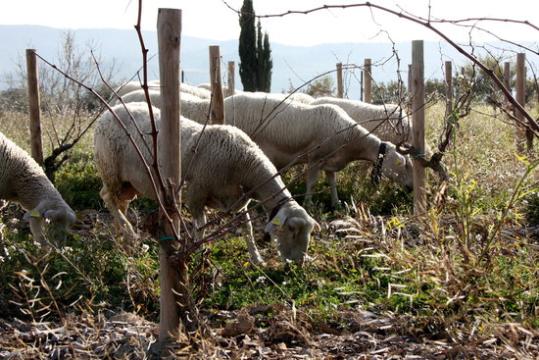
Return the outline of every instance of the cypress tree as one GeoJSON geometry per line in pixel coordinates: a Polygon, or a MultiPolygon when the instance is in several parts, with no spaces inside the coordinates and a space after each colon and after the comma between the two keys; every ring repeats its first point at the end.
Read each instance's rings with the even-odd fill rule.
{"type": "Polygon", "coordinates": [[[258,21],[257,28],[257,49],[256,49],[258,65],[257,74],[257,91],[270,92],[271,88],[271,79],[272,67],[271,52],[269,42],[269,38],[268,33],[262,34],[262,29],[260,21],[258,21]]]}
{"type": "Polygon", "coordinates": [[[241,28],[239,42],[239,55],[240,59],[239,72],[243,87],[245,91],[257,91],[257,77],[258,67],[256,45],[255,14],[252,1],[253,0],[244,0],[240,13],[239,22],[241,28]]]}
{"type": "Polygon", "coordinates": [[[261,62],[262,72],[262,77],[259,81],[259,89],[262,91],[269,92],[271,91],[271,87],[272,67],[273,65],[271,57],[271,52],[268,33],[265,33],[264,36],[263,47],[261,55],[259,58],[259,65],[261,62]]]}
{"type": "Polygon", "coordinates": [[[265,81],[264,65],[263,52],[263,38],[260,19],[258,20],[257,27],[256,45],[257,65],[257,76],[256,87],[257,91],[266,91],[262,88],[265,81]]]}

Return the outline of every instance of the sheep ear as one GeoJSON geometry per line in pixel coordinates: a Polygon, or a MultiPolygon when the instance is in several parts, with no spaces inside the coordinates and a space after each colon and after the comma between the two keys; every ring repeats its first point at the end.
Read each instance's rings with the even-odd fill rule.
{"type": "Polygon", "coordinates": [[[314,222],[314,227],[315,231],[319,232],[321,231],[321,227],[319,223],[315,221],[314,222]]]}

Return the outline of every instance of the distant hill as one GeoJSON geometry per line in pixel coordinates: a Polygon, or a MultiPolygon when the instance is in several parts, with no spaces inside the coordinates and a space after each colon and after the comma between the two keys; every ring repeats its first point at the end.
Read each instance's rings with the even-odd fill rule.
{"type": "MultiPolygon", "coordinates": [[[[411,60],[410,42],[395,44],[399,59],[393,54],[392,43],[333,43],[306,47],[285,45],[272,43],[273,71],[272,92],[278,92],[288,89],[291,84],[297,86],[319,74],[334,69],[337,62],[362,64],[365,57],[370,57],[376,65],[373,69],[373,78],[377,81],[385,82],[397,79],[397,64],[399,60],[403,78],[406,82],[407,66],[411,60]]],[[[0,25],[0,74],[6,74],[15,71],[17,62],[22,61],[25,48],[36,48],[40,54],[48,59],[53,59],[58,53],[65,30],[39,26],[10,26],[0,25]]],[[[118,72],[115,78],[120,79],[130,78],[141,65],[141,54],[135,30],[97,29],[74,30],[76,43],[83,49],[86,43],[94,43],[105,61],[115,61],[118,72]]],[[[181,66],[185,73],[186,82],[194,84],[209,82],[208,65],[208,45],[220,45],[223,65],[230,60],[238,62],[237,47],[237,40],[219,41],[183,36],[181,47],[181,66]]],[[[425,42],[425,78],[442,78],[442,60],[455,59],[457,63],[464,63],[463,59],[454,49],[443,43],[425,42]]],[[[359,97],[359,73],[345,75],[350,97],[359,97]]],[[[157,39],[155,31],[145,31],[143,35],[150,54],[157,54],[157,39]]],[[[149,65],[150,78],[158,78],[158,63],[155,57],[149,65]]],[[[238,73],[236,79],[237,87],[242,88],[238,73]]],[[[0,81],[0,88],[5,88],[5,83],[0,81]]]]}

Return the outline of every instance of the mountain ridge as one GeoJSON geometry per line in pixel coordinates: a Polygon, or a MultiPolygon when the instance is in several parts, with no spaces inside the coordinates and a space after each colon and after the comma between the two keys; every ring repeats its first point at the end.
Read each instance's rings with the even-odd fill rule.
{"type": "MultiPolygon", "coordinates": [[[[397,64],[400,63],[401,76],[405,81],[408,65],[411,58],[411,42],[394,44],[398,58],[393,51],[391,43],[330,43],[311,46],[295,46],[272,43],[273,68],[272,87],[273,92],[285,91],[292,86],[298,86],[317,75],[334,69],[337,62],[362,64],[365,57],[373,58],[373,77],[375,81],[384,82],[397,79],[397,64]]],[[[118,29],[85,29],[69,30],[36,25],[0,25],[0,73],[5,74],[16,70],[17,64],[22,62],[25,49],[31,47],[36,49],[40,55],[52,61],[57,55],[64,35],[68,30],[74,34],[76,45],[82,50],[84,45],[92,43],[105,60],[103,66],[110,65],[114,58],[118,71],[115,75],[116,80],[131,78],[141,66],[141,53],[137,35],[134,30],[118,29]]],[[[226,70],[226,61],[239,61],[237,52],[238,44],[237,40],[213,40],[183,35],[181,49],[181,66],[184,71],[186,82],[194,84],[209,82],[208,57],[208,45],[217,45],[221,46],[222,71],[226,70]]],[[[442,60],[456,60],[457,65],[464,62],[456,50],[441,42],[425,42],[425,78],[442,78],[442,60]]],[[[349,97],[359,98],[359,72],[345,74],[345,82],[349,97]]],[[[157,53],[157,37],[155,31],[143,31],[143,36],[150,55],[157,53]]],[[[158,78],[158,63],[155,58],[149,62],[149,78],[158,78]]],[[[236,73],[236,84],[241,85],[238,73],[236,73]]],[[[6,88],[6,82],[0,82],[0,88],[6,88]]]]}

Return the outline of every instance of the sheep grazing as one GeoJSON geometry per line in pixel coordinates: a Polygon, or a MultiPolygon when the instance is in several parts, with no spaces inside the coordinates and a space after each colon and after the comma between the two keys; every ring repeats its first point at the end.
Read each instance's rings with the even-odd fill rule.
{"type": "Polygon", "coordinates": [[[372,132],[382,140],[391,142],[395,144],[401,144],[410,141],[412,132],[411,124],[407,115],[400,106],[395,104],[375,105],[355,100],[344,99],[331,97],[323,97],[312,100],[311,105],[332,104],[336,105],[343,109],[350,117],[363,127],[372,132]]]}
{"type": "Polygon", "coordinates": [[[26,211],[23,218],[30,223],[30,229],[35,240],[42,243],[45,235],[43,227],[46,219],[64,229],[76,221],[76,215],[46,176],[42,168],[23,150],[0,132],[0,162],[2,170],[0,177],[0,198],[19,203],[26,211]]]}
{"type": "MultiPolygon", "coordinates": [[[[394,144],[402,144],[410,141],[412,132],[411,124],[407,115],[399,105],[393,104],[375,105],[355,100],[344,99],[332,97],[323,97],[312,100],[311,105],[331,104],[336,105],[343,109],[350,117],[363,127],[377,136],[382,140],[390,142],[394,144]]],[[[330,183],[332,198],[332,205],[336,207],[338,200],[336,186],[336,175],[334,172],[326,171],[326,177],[330,183]]]]}
{"type": "MultiPolygon", "coordinates": [[[[262,149],[274,164],[280,169],[293,164],[308,163],[306,201],[310,201],[312,188],[320,170],[332,172],[340,171],[350,162],[356,160],[366,160],[375,164],[375,178],[382,174],[410,189],[413,183],[412,166],[411,161],[397,152],[393,144],[384,142],[354,121],[344,110],[334,105],[309,105],[290,100],[282,101],[283,96],[260,93],[245,93],[225,99],[225,123],[237,126],[248,134],[262,149]]],[[[335,190],[331,198],[338,198],[335,190]]],[[[333,190],[335,188],[329,179],[333,190]]]]}
{"type": "MultiPolygon", "coordinates": [[[[277,240],[278,248],[283,258],[301,262],[306,254],[311,232],[317,224],[297,202],[292,198],[273,165],[255,143],[239,129],[224,125],[207,126],[201,136],[203,126],[186,118],[182,118],[181,134],[182,174],[186,182],[185,202],[194,218],[197,226],[205,224],[204,207],[209,206],[227,211],[235,211],[246,208],[249,196],[259,200],[270,215],[270,220],[265,229],[267,235],[277,240]]],[[[103,183],[101,196],[126,236],[135,237],[135,232],[125,216],[129,203],[137,194],[156,200],[148,175],[143,169],[142,162],[124,131],[111,112],[106,112],[97,121],[94,138],[96,164],[103,183]]],[[[142,131],[147,141],[151,143],[148,105],[142,102],[126,104],[127,109],[122,105],[115,106],[113,110],[126,126],[129,132],[138,143],[147,162],[151,163],[150,149],[144,146],[136,129],[136,125],[142,131]]],[[[245,211],[248,231],[247,242],[252,262],[259,263],[263,262],[255,245],[252,225],[247,212],[245,211]]],[[[160,122],[160,110],[153,108],[157,126],[160,122]]]]}

